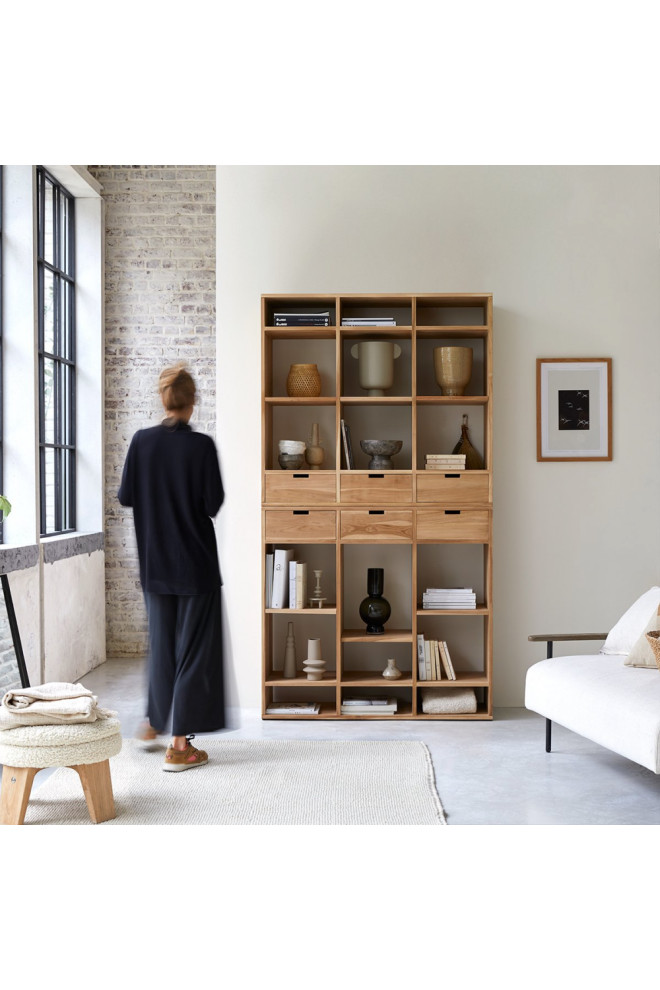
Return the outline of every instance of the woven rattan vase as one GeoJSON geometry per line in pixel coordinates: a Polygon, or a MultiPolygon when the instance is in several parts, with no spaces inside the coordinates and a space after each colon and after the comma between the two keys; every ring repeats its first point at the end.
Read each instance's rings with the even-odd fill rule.
{"type": "Polygon", "coordinates": [[[321,391],[321,382],[319,372],[316,364],[291,364],[287,379],[287,393],[289,397],[315,397],[320,395],[321,391]]]}

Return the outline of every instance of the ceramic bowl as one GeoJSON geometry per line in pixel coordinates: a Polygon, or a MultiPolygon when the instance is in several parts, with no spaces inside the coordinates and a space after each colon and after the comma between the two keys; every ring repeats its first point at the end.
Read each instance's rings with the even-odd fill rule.
{"type": "Polygon", "coordinates": [[[401,440],[361,440],[360,445],[363,452],[369,455],[371,459],[368,465],[368,469],[392,469],[393,466],[391,458],[401,450],[403,443],[401,440]]]}
{"type": "Polygon", "coordinates": [[[304,461],[304,457],[303,453],[297,454],[279,453],[278,460],[280,467],[286,470],[296,470],[302,467],[304,461]]]}

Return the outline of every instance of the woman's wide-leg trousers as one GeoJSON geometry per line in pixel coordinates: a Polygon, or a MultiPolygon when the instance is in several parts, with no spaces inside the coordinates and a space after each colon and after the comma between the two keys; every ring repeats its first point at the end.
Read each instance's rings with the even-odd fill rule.
{"type": "Polygon", "coordinates": [[[178,736],[216,731],[225,727],[221,606],[221,593],[219,589],[211,593],[198,595],[173,595],[145,592],[150,642],[148,703],[147,716],[151,725],[160,733],[166,730],[170,713],[172,717],[172,734],[178,736]]]}

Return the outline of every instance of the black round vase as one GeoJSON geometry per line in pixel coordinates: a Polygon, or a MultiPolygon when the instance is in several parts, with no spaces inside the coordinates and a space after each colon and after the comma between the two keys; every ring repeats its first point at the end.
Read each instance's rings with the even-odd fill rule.
{"type": "Polygon", "coordinates": [[[382,595],[384,583],[384,570],[380,568],[368,568],[368,575],[367,584],[368,596],[360,603],[359,610],[360,617],[367,625],[366,630],[367,634],[376,635],[384,634],[384,624],[389,618],[391,614],[391,607],[388,601],[382,595]]]}

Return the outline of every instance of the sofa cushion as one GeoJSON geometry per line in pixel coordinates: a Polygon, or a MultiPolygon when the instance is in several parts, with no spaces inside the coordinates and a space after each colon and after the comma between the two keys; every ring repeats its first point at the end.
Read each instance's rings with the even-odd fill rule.
{"type": "Polygon", "coordinates": [[[601,654],[628,655],[645,631],[648,622],[655,614],[660,603],[660,587],[654,586],[637,599],[621,617],[610,631],[604,644],[600,651],[601,654]]]}
{"type": "Polygon", "coordinates": [[[623,664],[621,656],[597,654],[546,659],[535,664],[526,673],[525,706],[559,724],[660,774],[660,673],[658,669],[634,669],[623,664]]]}
{"type": "Polygon", "coordinates": [[[644,631],[632,648],[629,654],[624,661],[624,665],[639,667],[648,667],[656,669],[657,665],[654,653],[646,637],[647,632],[660,630],[660,616],[655,612],[649,620],[644,631]]]}

